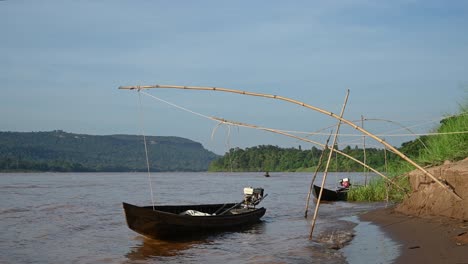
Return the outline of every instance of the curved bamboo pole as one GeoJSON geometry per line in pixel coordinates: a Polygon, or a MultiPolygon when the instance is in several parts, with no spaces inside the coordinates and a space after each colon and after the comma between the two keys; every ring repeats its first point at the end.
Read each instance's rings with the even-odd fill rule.
{"type": "Polygon", "coordinates": [[[428,176],[444,189],[453,195],[454,195],[457,200],[464,200],[459,196],[451,189],[422,167],[409,158],[394,147],[389,144],[375,135],[364,129],[356,125],[352,122],[331,112],[325,110],[293,99],[281,96],[268,94],[250,92],[246,91],[216,87],[190,86],[164,85],[145,85],[143,86],[120,86],[119,89],[137,90],[146,89],[161,88],[178,89],[193,90],[216,91],[233,93],[275,99],[281,100],[302,106],[326,115],[328,115],[338,120],[367,135],[388,148],[390,150],[408,162],[428,176]]]}

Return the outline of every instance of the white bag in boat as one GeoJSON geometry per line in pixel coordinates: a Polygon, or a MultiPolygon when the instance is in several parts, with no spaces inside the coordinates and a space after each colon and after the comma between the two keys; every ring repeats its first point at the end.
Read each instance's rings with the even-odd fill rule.
{"type": "Polygon", "coordinates": [[[201,211],[191,210],[187,210],[179,214],[182,215],[199,216],[211,216],[211,214],[207,213],[199,212],[201,211]]]}

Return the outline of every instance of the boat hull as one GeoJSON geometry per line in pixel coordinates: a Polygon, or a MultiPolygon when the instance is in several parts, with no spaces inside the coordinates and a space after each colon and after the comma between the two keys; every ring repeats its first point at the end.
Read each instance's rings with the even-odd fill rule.
{"type": "MultiPolygon", "coordinates": [[[[336,190],[332,190],[324,188],[323,189],[321,200],[328,201],[346,201],[347,199],[347,194],[348,190],[347,189],[340,191],[336,190]]],[[[321,188],[320,186],[314,185],[314,195],[318,200],[318,198],[321,188]]]]}
{"type": "Polygon", "coordinates": [[[132,230],[140,234],[153,239],[173,240],[186,238],[218,231],[223,231],[246,226],[258,222],[266,212],[265,208],[257,208],[242,210],[237,210],[237,214],[231,213],[227,213],[219,216],[219,212],[234,207],[235,203],[225,204],[192,205],[156,206],[147,206],[141,207],[133,205],[127,203],[123,203],[124,210],[128,227],[132,230]],[[194,210],[207,213],[212,214],[218,211],[218,215],[210,216],[201,216],[179,215],[186,210],[194,210]]]}

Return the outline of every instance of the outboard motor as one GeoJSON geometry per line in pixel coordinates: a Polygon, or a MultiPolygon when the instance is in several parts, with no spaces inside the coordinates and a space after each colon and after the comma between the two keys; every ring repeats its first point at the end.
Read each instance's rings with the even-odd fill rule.
{"type": "Polygon", "coordinates": [[[250,207],[254,206],[260,203],[266,195],[264,197],[264,189],[262,188],[245,187],[244,190],[244,203],[243,201],[244,206],[249,207],[250,207]]]}

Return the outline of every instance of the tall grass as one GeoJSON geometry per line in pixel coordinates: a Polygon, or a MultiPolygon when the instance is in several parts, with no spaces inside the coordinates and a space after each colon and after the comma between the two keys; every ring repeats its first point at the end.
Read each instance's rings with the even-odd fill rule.
{"type": "Polygon", "coordinates": [[[390,183],[382,178],[375,178],[366,186],[360,186],[356,188],[351,188],[348,194],[348,201],[365,201],[369,202],[376,201],[388,201],[397,202],[402,200],[406,195],[410,189],[408,179],[405,174],[398,176],[390,176],[391,181],[403,189],[403,190],[390,183]]]}
{"type": "MultiPolygon", "coordinates": [[[[455,132],[464,132],[468,131],[468,97],[462,106],[460,104],[460,114],[446,118],[441,121],[441,125],[434,131],[439,135],[429,137],[426,143],[427,149],[425,149],[416,157],[410,157],[421,164],[429,165],[437,165],[442,163],[446,160],[456,161],[468,157],[468,133],[452,133],[455,132]]],[[[381,201],[388,200],[397,202],[402,200],[405,196],[406,192],[396,188],[383,179],[380,178],[373,181],[367,186],[351,189],[348,193],[348,200],[355,201],[381,201]]],[[[403,161],[395,161],[389,164],[388,169],[392,181],[409,191],[409,180],[407,176],[395,176],[398,175],[404,175],[415,168],[408,163],[403,161]]]]}
{"type": "Polygon", "coordinates": [[[446,160],[456,161],[468,157],[468,133],[452,134],[443,134],[446,133],[468,131],[468,105],[461,109],[463,110],[461,114],[456,116],[450,117],[443,120],[441,125],[436,132],[441,134],[429,138],[427,142],[428,149],[422,152],[418,159],[419,163],[430,164],[434,164],[434,165],[442,163],[446,160]]]}

